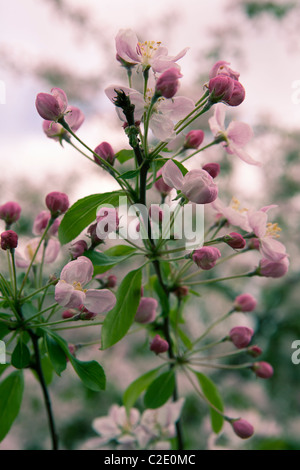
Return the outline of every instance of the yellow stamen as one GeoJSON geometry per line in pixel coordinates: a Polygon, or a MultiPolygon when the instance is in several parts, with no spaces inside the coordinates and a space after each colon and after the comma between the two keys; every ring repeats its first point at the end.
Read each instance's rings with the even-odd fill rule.
{"type": "Polygon", "coordinates": [[[270,236],[274,238],[279,238],[280,236],[278,232],[281,232],[282,230],[278,225],[278,223],[267,223],[267,225],[266,236],[270,236]]]}
{"type": "Polygon", "coordinates": [[[236,211],[242,213],[248,211],[248,209],[246,208],[240,208],[241,203],[240,202],[236,197],[233,197],[230,204],[230,207],[236,211]]]}

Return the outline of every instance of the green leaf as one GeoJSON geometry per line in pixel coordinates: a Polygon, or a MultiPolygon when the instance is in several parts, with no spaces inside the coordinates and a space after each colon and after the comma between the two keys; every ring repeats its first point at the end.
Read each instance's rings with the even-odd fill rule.
{"type": "Polygon", "coordinates": [[[59,228],[59,238],[61,243],[65,244],[71,241],[79,235],[87,226],[95,221],[97,209],[101,204],[109,204],[115,206],[117,206],[119,202],[119,198],[127,194],[123,191],[116,191],[107,193],[90,195],[77,201],[66,213],[63,218],[59,228]]]}
{"type": "Polygon", "coordinates": [[[10,331],[7,326],[3,323],[0,323],[0,340],[6,336],[10,331]]]}
{"type": "Polygon", "coordinates": [[[132,324],[140,301],[141,293],[142,272],[140,268],[127,274],[120,286],[117,293],[117,302],[114,308],[107,315],[104,321],[101,332],[101,344],[103,350],[115,344],[124,337],[132,324]]]}
{"type": "Polygon", "coordinates": [[[130,170],[120,175],[124,179],[132,179],[136,177],[140,172],[140,170],[138,169],[134,170],[130,170]]]}
{"type": "Polygon", "coordinates": [[[104,253],[109,256],[127,256],[131,254],[136,251],[136,248],[135,248],[131,246],[119,244],[120,245],[116,245],[106,250],[104,253]]]}
{"type": "Polygon", "coordinates": [[[123,403],[128,413],[130,409],[134,405],[138,398],[141,394],[153,381],[156,377],[161,366],[160,367],[147,372],[138,378],[128,386],[123,395],[123,403]]]}
{"type": "Polygon", "coordinates": [[[172,369],[162,374],[153,381],[148,388],[145,395],[144,399],[144,403],[146,408],[155,409],[163,406],[172,395],[175,387],[175,375],[172,369]]]}
{"type": "MultiPolygon", "coordinates": [[[[172,160],[177,166],[180,170],[184,177],[186,175],[188,171],[186,167],[180,162],[176,160],[172,160]]],[[[170,160],[169,158],[165,158],[159,157],[159,161],[155,161],[156,165],[157,163],[156,170],[157,172],[166,162],[170,160]]],[[[151,169],[150,170],[151,172],[151,169]]]]}
{"type": "Polygon", "coordinates": [[[98,362],[94,361],[81,361],[74,357],[75,356],[70,355],[69,358],[72,365],[75,371],[85,386],[94,391],[98,391],[105,390],[106,383],[106,379],[104,371],[102,367],[98,362]]]}
{"type": "Polygon", "coordinates": [[[92,262],[94,266],[94,275],[103,273],[107,271],[116,265],[129,258],[136,250],[130,247],[130,251],[127,252],[128,254],[121,256],[111,256],[105,252],[101,252],[90,250],[85,252],[85,256],[89,258],[92,262]]]}
{"type": "Polygon", "coordinates": [[[23,375],[21,371],[15,371],[8,376],[0,385],[0,394],[1,398],[0,403],[0,441],[2,441],[10,429],[19,412],[22,400],[23,393],[24,387],[24,382],[23,375]]]}
{"type": "Polygon", "coordinates": [[[17,343],[11,357],[11,362],[14,367],[18,369],[22,369],[28,367],[30,363],[30,352],[26,344],[20,338],[17,343]]]}
{"type": "Polygon", "coordinates": [[[52,336],[45,334],[45,338],[44,339],[47,352],[52,365],[56,373],[56,374],[60,376],[62,372],[66,369],[67,363],[67,359],[66,355],[64,351],[54,338],[52,336]]]}
{"type": "MultiPolygon", "coordinates": [[[[212,381],[212,380],[202,373],[193,371],[198,380],[204,395],[213,406],[222,412],[224,411],[224,407],[222,399],[216,386],[212,381]]],[[[223,416],[217,412],[214,408],[210,407],[211,423],[213,430],[216,434],[220,432],[223,426],[224,420],[223,416]]]]}
{"type": "Polygon", "coordinates": [[[131,150],[124,149],[116,153],[116,157],[121,164],[122,164],[131,159],[134,158],[134,152],[135,151],[131,150]]]}
{"type": "Polygon", "coordinates": [[[104,390],[106,385],[106,379],[104,371],[102,367],[98,362],[94,361],[81,361],[76,358],[70,353],[68,345],[66,341],[61,337],[53,331],[47,330],[47,332],[58,344],[64,352],[69,359],[72,366],[79,377],[84,384],[91,390],[96,391],[104,390]]]}

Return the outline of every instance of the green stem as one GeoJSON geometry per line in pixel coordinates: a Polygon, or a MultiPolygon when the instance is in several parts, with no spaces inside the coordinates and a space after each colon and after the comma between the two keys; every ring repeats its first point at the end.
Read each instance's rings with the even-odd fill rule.
{"type": "MultiPolygon", "coordinates": [[[[192,282],[188,282],[187,285],[202,285],[212,283],[220,282],[228,280],[241,278],[250,277],[256,274],[257,273],[249,272],[251,273],[246,273],[244,274],[231,276],[227,277],[211,279],[204,280],[200,281],[192,282]]],[[[182,280],[186,281],[186,278],[182,280]]]]}
{"type": "MultiPolygon", "coordinates": [[[[193,340],[193,345],[194,345],[202,340],[208,335],[210,331],[223,321],[229,317],[234,311],[235,310],[231,310],[225,314],[215,321],[207,328],[203,334],[194,341],[193,340]]],[[[224,341],[223,339],[222,341],[224,341]]]]}
{"type": "Polygon", "coordinates": [[[14,249],[12,249],[10,250],[12,262],[13,277],[14,295],[15,300],[17,297],[17,284],[16,269],[15,262],[14,249]]]}
{"type": "Polygon", "coordinates": [[[31,294],[27,296],[22,298],[22,303],[24,303],[28,300],[34,296],[38,293],[44,290],[44,289],[48,289],[51,285],[53,285],[58,281],[53,281],[44,286],[43,286],[35,291],[31,294]]]}
{"type": "Polygon", "coordinates": [[[183,163],[197,154],[207,149],[208,148],[212,147],[212,146],[217,144],[219,142],[214,141],[197,150],[186,157],[182,160],[181,159],[181,163],[183,163]]]}

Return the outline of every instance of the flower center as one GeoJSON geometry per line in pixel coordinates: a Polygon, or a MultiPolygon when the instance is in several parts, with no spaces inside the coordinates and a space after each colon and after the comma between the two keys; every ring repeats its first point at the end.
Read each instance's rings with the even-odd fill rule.
{"type": "Polygon", "coordinates": [[[230,204],[230,207],[236,211],[240,213],[246,212],[249,210],[246,208],[240,208],[241,203],[240,202],[236,197],[233,197],[230,204]]]}
{"type": "Polygon", "coordinates": [[[77,290],[84,292],[88,291],[86,290],[88,289],[83,289],[80,282],[76,281],[74,281],[73,284],[74,289],[77,290]]]}
{"type": "Polygon", "coordinates": [[[140,41],[137,45],[137,53],[143,57],[143,63],[147,65],[149,65],[149,60],[151,59],[154,52],[157,51],[161,44],[161,42],[150,41],[146,41],[142,43],[140,41]]]}
{"type": "Polygon", "coordinates": [[[278,232],[281,232],[282,229],[278,226],[278,223],[267,223],[267,225],[266,236],[270,236],[274,238],[279,238],[280,236],[278,232]]]}

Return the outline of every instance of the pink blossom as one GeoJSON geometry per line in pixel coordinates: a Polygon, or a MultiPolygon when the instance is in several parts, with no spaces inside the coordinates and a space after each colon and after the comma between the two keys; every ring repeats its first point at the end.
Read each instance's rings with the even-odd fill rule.
{"type": "Polygon", "coordinates": [[[144,67],[152,67],[154,72],[160,73],[172,67],[179,67],[176,62],[186,54],[188,48],[183,49],[180,53],[175,56],[169,56],[167,48],[159,42],[151,41],[147,41],[143,43],[139,42],[135,33],[129,29],[121,29],[116,36],[116,48],[118,60],[124,61],[124,65],[131,66],[140,64],[144,67]]]}
{"type": "Polygon", "coordinates": [[[228,223],[234,226],[237,226],[244,230],[248,232],[251,231],[248,221],[247,213],[248,209],[246,208],[241,208],[240,202],[234,197],[231,201],[229,205],[227,206],[218,198],[212,203],[212,207],[216,210],[219,216],[222,216],[227,219],[228,223]]]}
{"type": "Polygon", "coordinates": [[[69,206],[69,201],[68,197],[65,193],[57,192],[59,191],[55,191],[48,194],[47,195],[45,199],[45,203],[51,214],[52,218],[55,218],[64,213],[68,210],[69,206]]]}
{"type": "Polygon", "coordinates": [[[225,107],[218,103],[215,107],[215,111],[214,116],[209,119],[210,128],[216,139],[221,138],[225,140],[221,143],[228,154],[237,156],[246,163],[260,166],[259,162],[255,161],[252,157],[248,155],[243,148],[253,136],[253,132],[251,128],[248,124],[236,121],[232,121],[226,129],[224,125],[225,119],[225,107]]]}
{"type": "Polygon", "coordinates": [[[192,258],[193,260],[197,265],[199,267],[204,270],[208,270],[212,269],[215,265],[217,260],[221,257],[221,253],[220,252],[216,247],[212,247],[204,246],[203,248],[197,249],[193,252],[192,258]]]}
{"type": "Polygon", "coordinates": [[[143,324],[150,323],[154,321],[157,313],[156,311],[158,306],[158,302],[155,298],[147,297],[142,297],[139,304],[135,317],[135,321],[143,324]]]}
{"type": "Polygon", "coordinates": [[[267,379],[273,376],[274,371],[272,366],[268,363],[263,361],[261,362],[257,362],[253,364],[252,369],[255,372],[256,376],[262,378],[267,379]]]}
{"type": "Polygon", "coordinates": [[[219,174],[220,172],[220,165],[217,163],[215,163],[211,162],[213,163],[208,163],[203,166],[202,169],[208,172],[212,178],[216,178],[219,174]]]}
{"type": "Polygon", "coordinates": [[[231,106],[238,106],[244,101],[245,97],[245,90],[241,83],[237,81],[234,81],[234,85],[232,94],[230,98],[228,100],[227,98],[226,104],[230,105],[231,106]]]}
{"type": "MultiPolygon", "coordinates": [[[[76,132],[81,126],[85,118],[84,115],[80,109],[74,106],[68,106],[66,110],[65,119],[72,131],[76,132]]],[[[58,141],[64,136],[70,135],[65,129],[64,129],[62,125],[51,120],[43,120],[43,129],[47,137],[51,138],[58,141]]]]}
{"type": "Polygon", "coordinates": [[[202,143],[204,138],[204,132],[200,129],[198,130],[193,130],[189,131],[187,135],[185,137],[184,144],[184,148],[187,149],[198,149],[202,143]]]}
{"type": "Polygon", "coordinates": [[[158,354],[166,352],[169,348],[169,344],[168,343],[165,339],[161,338],[161,336],[157,334],[153,339],[150,344],[150,350],[158,354]]]}
{"type": "Polygon", "coordinates": [[[221,101],[228,104],[228,102],[232,96],[234,88],[234,80],[227,76],[219,75],[209,80],[208,86],[210,93],[209,99],[211,103],[216,103],[221,101]]]}
{"type": "Polygon", "coordinates": [[[18,244],[18,237],[17,233],[12,230],[9,230],[2,232],[0,237],[1,241],[1,248],[4,250],[11,250],[16,248],[18,244]]]}
{"type": "Polygon", "coordinates": [[[115,154],[111,145],[107,142],[103,142],[97,146],[94,151],[95,153],[101,157],[99,160],[94,154],[94,161],[100,165],[102,164],[101,160],[102,159],[106,161],[111,165],[115,164],[114,163],[115,158],[115,154]]]}
{"type": "Polygon", "coordinates": [[[106,312],[112,309],[116,302],[115,295],[110,291],[106,289],[99,290],[95,289],[84,289],[84,286],[92,280],[93,272],[93,264],[89,259],[83,256],[81,256],[74,260],[68,263],[61,271],[60,280],[55,287],[55,300],[64,307],[69,308],[77,308],[82,305],[90,312],[98,314],[106,312]]]}
{"type": "Polygon", "coordinates": [[[257,303],[257,300],[250,294],[246,293],[238,296],[236,298],[234,302],[234,306],[236,311],[249,312],[253,311],[256,307],[257,303]]]}
{"type": "Polygon", "coordinates": [[[219,75],[223,75],[228,76],[233,79],[237,81],[238,81],[240,75],[239,73],[234,71],[229,67],[230,63],[222,60],[216,62],[210,71],[209,76],[210,79],[215,77],[219,75]]]}
{"type": "Polygon", "coordinates": [[[0,206],[0,219],[5,221],[8,226],[17,221],[20,217],[21,212],[21,208],[19,204],[16,202],[10,201],[0,206]]]}
{"type": "Polygon", "coordinates": [[[248,346],[252,338],[253,334],[253,329],[246,327],[239,326],[231,329],[229,333],[229,337],[233,344],[239,349],[240,349],[244,348],[248,346]]]}
{"type": "MultiPolygon", "coordinates": [[[[48,224],[51,217],[51,214],[47,211],[41,211],[36,217],[33,224],[33,228],[32,230],[34,235],[42,235],[48,224]]],[[[53,236],[57,235],[59,224],[60,226],[60,222],[57,218],[55,220],[51,226],[48,231],[48,235],[53,235],[53,236]]]]}
{"type": "Polygon", "coordinates": [[[246,241],[242,236],[241,234],[235,232],[231,232],[230,234],[224,237],[224,241],[231,247],[235,249],[243,249],[246,245],[246,241]]]}
{"type": "Polygon", "coordinates": [[[192,202],[199,204],[205,204],[210,203],[217,198],[218,188],[209,173],[202,169],[196,169],[189,171],[184,177],[180,170],[172,160],[169,160],[162,168],[163,181],[169,186],[181,191],[183,195],[192,202]]]}
{"type": "Polygon", "coordinates": [[[163,72],[160,76],[156,82],[156,86],[155,90],[156,94],[157,94],[166,98],[173,98],[177,92],[179,87],[179,79],[183,76],[177,68],[171,68],[163,72]]]}
{"type": "MultiPolygon", "coordinates": [[[[35,252],[40,241],[40,237],[34,238],[27,243],[25,247],[23,256],[18,250],[15,255],[16,265],[20,268],[26,268],[29,266],[35,252]]],[[[44,259],[44,264],[51,264],[56,260],[60,250],[60,245],[59,241],[51,237],[47,242],[44,259]]],[[[43,255],[43,243],[34,259],[34,264],[38,264],[41,263],[43,255]]]]}
{"type": "Polygon", "coordinates": [[[38,112],[43,119],[57,122],[60,119],[65,115],[67,108],[68,104],[67,97],[65,93],[62,89],[56,87],[51,89],[51,94],[45,93],[39,93],[36,98],[36,107],[38,112]]]}
{"type": "Polygon", "coordinates": [[[98,238],[102,240],[106,239],[111,232],[116,232],[119,227],[119,219],[117,210],[113,208],[106,207],[102,207],[97,213],[97,219],[96,234],[98,238]]]}
{"type": "Polygon", "coordinates": [[[70,252],[73,258],[74,259],[75,259],[84,254],[84,252],[88,250],[88,246],[85,240],[78,240],[72,244],[70,248],[70,252]]]}
{"type": "MultiPolygon", "coordinates": [[[[155,137],[160,140],[165,141],[175,137],[174,126],[174,122],[177,122],[184,117],[194,109],[194,103],[191,99],[181,96],[177,96],[171,99],[159,98],[152,108],[152,113],[150,119],[149,126],[155,137]]],[[[134,89],[117,85],[111,85],[104,91],[113,104],[117,95],[115,90],[122,90],[130,99],[131,103],[135,105],[134,114],[134,118],[135,122],[143,120],[144,111],[147,110],[152,99],[153,93],[147,94],[145,102],[143,95],[134,89]]],[[[116,108],[117,114],[122,121],[127,122],[124,114],[120,108],[116,108]]]]}
{"type": "Polygon", "coordinates": [[[162,177],[162,170],[159,170],[157,173],[156,177],[157,177],[156,181],[154,184],[155,189],[157,189],[162,195],[166,196],[172,189],[172,187],[168,186],[164,181],[162,177]]]}

